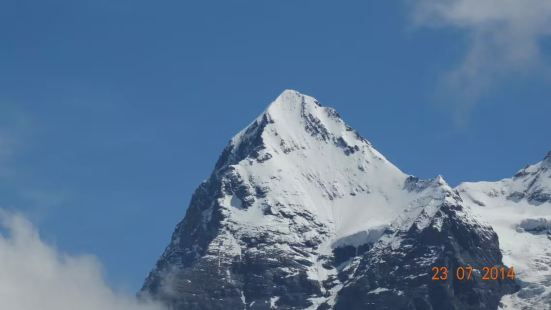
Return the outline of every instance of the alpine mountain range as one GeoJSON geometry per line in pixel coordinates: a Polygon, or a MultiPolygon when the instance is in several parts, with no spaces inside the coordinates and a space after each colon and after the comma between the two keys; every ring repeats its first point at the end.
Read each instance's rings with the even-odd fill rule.
{"type": "Polygon", "coordinates": [[[495,182],[464,183],[453,189],[441,176],[428,180],[422,180],[403,172],[391,163],[366,140],[344,122],[334,109],[322,106],[315,98],[287,89],[254,121],[230,140],[216,164],[210,177],[199,185],[192,197],[185,216],[176,227],[168,246],[145,281],[139,296],[158,300],[175,310],[218,309],[496,309],[551,309],[551,152],[540,162],[526,167],[510,178],[495,182]],[[450,272],[459,266],[495,266],[516,271],[516,280],[482,281],[482,273],[475,271],[471,280],[462,282],[451,276],[445,281],[432,281],[433,266],[447,266],[450,272]]]}

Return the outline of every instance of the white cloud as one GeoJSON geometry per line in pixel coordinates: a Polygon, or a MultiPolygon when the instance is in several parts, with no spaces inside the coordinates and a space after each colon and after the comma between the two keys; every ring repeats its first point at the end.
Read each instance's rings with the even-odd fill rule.
{"type": "Polygon", "coordinates": [[[21,216],[0,209],[0,308],[14,310],[124,310],[160,310],[161,306],[150,303],[139,303],[134,296],[125,296],[114,292],[106,284],[102,277],[101,268],[94,256],[73,256],[61,253],[51,246],[44,243],[31,223],[21,216]]]}
{"type": "Polygon", "coordinates": [[[458,66],[446,75],[443,86],[454,95],[458,96],[459,109],[466,113],[474,103],[475,105],[489,89],[496,86],[499,80],[517,74],[533,73],[543,66],[541,55],[541,39],[551,34],[551,0],[413,0],[413,15],[415,23],[420,26],[441,27],[449,27],[465,31],[468,36],[468,50],[458,66]]]}

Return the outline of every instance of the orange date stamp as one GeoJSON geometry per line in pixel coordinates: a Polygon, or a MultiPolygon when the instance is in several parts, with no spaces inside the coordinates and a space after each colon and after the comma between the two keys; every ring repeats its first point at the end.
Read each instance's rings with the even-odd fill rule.
{"type": "Polygon", "coordinates": [[[432,279],[434,281],[445,281],[454,276],[456,279],[461,281],[466,280],[473,280],[473,271],[477,274],[482,275],[481,279],[484,281],[511,280],[515,280],[516,276],[515,272],[513,267],[507,268],[503,266],[499,267],[495,266],[491,267],[482,267],[481,269],[477,269],[471,266],[460,266],[456,268],[451,273],[447,266],[442,266],[438,267],[432,267],[433,274],[432,279]]]}

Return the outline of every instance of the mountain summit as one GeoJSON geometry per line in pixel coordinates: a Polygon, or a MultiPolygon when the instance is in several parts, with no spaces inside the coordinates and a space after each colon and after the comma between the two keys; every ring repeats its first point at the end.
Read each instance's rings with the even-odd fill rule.
{"type": "Polygon", "coordinates": [[[449,187],[441,176],[431,180],[421,180],[403,173],[344,122],[334,109],[322,106],[316,99],[292,90],[286,90],[254,121],[230,140],[216,164],[213,173],[195,191],[184,219],[177,225],[170,243],[147,278],[140,294],[162,301],[174,309],[497,309],[502,297],[518,290],[515,281],[482,281],[478,275],[468,284],[431,281],[431,267],[436,266],[504,266],[497,235],[489,225],[480,222],[457,191],[449,187]]]}

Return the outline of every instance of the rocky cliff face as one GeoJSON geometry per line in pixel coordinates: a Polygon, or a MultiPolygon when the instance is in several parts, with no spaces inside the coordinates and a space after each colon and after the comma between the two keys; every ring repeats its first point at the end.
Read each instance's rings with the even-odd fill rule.
{"type": "Polygon", "coordinates": [[[471,199],[467,202],[440,177],[425,181],[404,174],[346,124],[333,109],[321,106],[314,98],[292,91],[285,91],[253,122],[231,140],[218,161],[211,176],[199,186],[192,198],[185,217],[176,227],[171,242],[146,280],[140,294],[161,300],[173,309],[440,309],[496,309],[503,295],[513,293],[517,285],[514,281],[486,282],[477,277],[468,283],[432,281],[431,266],[442,265],[456,266],[467,264],[478,266],[503,266],[498,237],[491,227],[478,221],[471,211],[471,199]]]}

